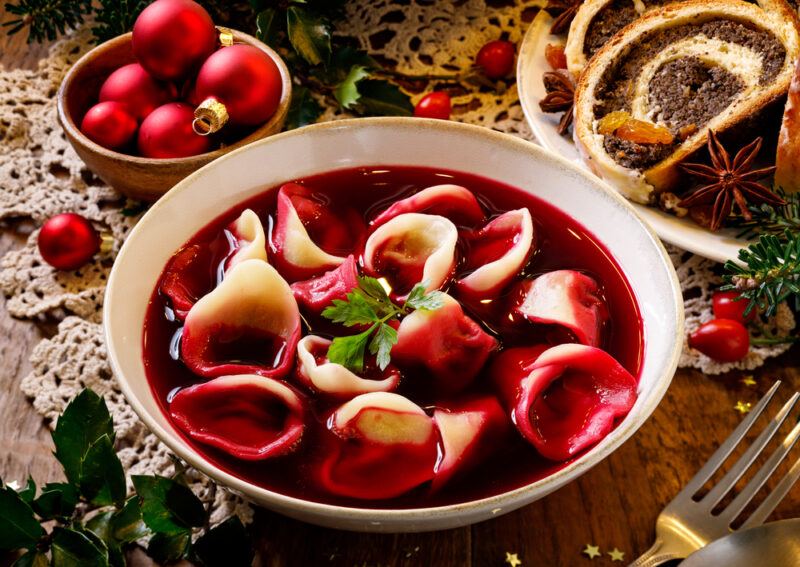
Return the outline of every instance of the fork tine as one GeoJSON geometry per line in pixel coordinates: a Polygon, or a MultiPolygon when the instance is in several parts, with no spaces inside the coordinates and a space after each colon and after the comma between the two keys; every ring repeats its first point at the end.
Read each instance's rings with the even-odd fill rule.
{"type": "Polygon", "coordinates": [[[773,491],[769,494],[759,506],[749,517],[739,529],[745,529],[763,524],[767,518],[788,493],[800,477],[800,458],[798,458],[787,473],[775,487],[773,491]]]}
{"type": "Polygon", "coordinates": [[[760,469],[723,512],[721,515],[727,518],[731,522],[739,515],[744,508],[752,499],[758,491],[773,473],[793,447],[800,436],[800,422],[798,422],[781,444],[772,454],[760,469]]]}
{"type": "Polygon", "coordinates": [[[691,498],[709,480],[746,434],[767,405],[779,387],[781,382],[777,381],[773,385],[746,417],[708,460],[705,464],[680,492],[674,500],[691,498]]]}
{"type": "Polygon", "coordinates": [[[775,434],[780,426],[788,416],[800,396],[800,393],[795,393],[784,405],[781,409],[725,475],[709,492],[701,501],[709,511],[720,502],[727,492],[731,489],[747,470],[759,455],[775,434]]]}

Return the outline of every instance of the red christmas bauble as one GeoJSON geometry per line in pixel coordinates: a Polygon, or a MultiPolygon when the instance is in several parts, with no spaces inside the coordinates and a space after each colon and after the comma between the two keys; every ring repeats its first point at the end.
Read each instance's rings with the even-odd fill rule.
{"type": "Polygon", "coordinates": [[[99,97],[99,102],[110,101],[121,102],[126,104],[133,115],[141,121],[156,108],[167,102],[174,100],[177,96],[177,90],[174,84],[157,80],[151,75],[138,63],[131,63],[116,70],[108,77],[101,87],[99,97]]]}
{"type": "Polygon", "coordinates": [[[141,12],[134,25],[132,38],[134,54],[141,65],[154,77],[164,80],[175,80],[185,77],[198,68],[216,47],[217,33],[211,18],[204,8],[192,0],[156,0],[141,12]]]}
{"type": "Polygon", "coordinates": [[[264,123],[275,113],[280,101],[282,90],[282,79],[278,67],[266,53],[252,46],[239,44],[219,49],[204,62],[198,73],[195,85],[195,97],[203,102],[210,98],[224,105],[231,123],[237,125],[252,126],[264,123]]]}
{"type": "Polygon", "coordinates": [[[138,137],[138,149],[142,156],[152,158],[175,158],[186,157],[208,152],[211,148],[212,143],[209,138],[196,134],[191,126],[195,116],[192,107],[184,103],[173,102],[161,106],[154,110],[141,124],[138,137]]]}
{"type": "Polygon", "coordinates": [[[88,138],[107,149],[118,150],[129,144],[135,135],[138,123],[126,104],[120,102],[106,101],[97,104],[90,108],[84,116],[81,125],[81,130],[88,138]]]}
{"type": "Polygon", "coordinates": [[[55,268],[61,270],[74,270],[87,263],[98,251],[100,247],[100,237],[90,222],[82,216],[74,213],[65,213],[54,216],[46,221],[39,233],[37,243],[41,255],[46,262],[55,268]]]}

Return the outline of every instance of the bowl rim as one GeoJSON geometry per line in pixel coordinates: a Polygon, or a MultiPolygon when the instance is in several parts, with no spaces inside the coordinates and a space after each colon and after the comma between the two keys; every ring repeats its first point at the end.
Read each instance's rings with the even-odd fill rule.
{"type": "Polygon", "coordinates": [[[531,142],[480,126],[442,120],[398,117],[374,117],[338,120],[311,125],[271,136],[235,150],[215,160],[214,164],[250,150],[252,146],[274,143],[283,139],[331,129],[379,127],[387,128],[398,127],[432,130],[444,130],[483,138],[493,144],[530,154],[539,159],[548,160],[586,179],[627,212],[641,226],[648,241],[655,248],[660,265],[666,269],[671,284],[672,296],[664,299],[671,303],[677,335],[673,343],[668,363],[661,368],[654,386],[641,409],[642,420],[636,422],[619,424],[607,437],[609,443],[596,445],[578,458],[552,474],[523,486],[488,497],[438,506],[406,508],[371,508],[323,503],[287,495],[264,488],[225,471],[208,461],[172,432],[168,431],[152,418],[132,389],[119,366],[114,338],[110,330],[111,306],[115,302],[114,289],[118,286],[116,264],[123,260],[136,234],[143,230],[144,218],[190,187],[198,177],[203,176],[209,164],[197,170],[178,183],[155,203],[131,231],[117,256],[108,281],[104,298],[103,329],[110,364],[125,397],[144,424],[173,452],[216,482],[263,503],[267,502],[281,509],[291,509],[317,516],[347,513],[347,520],[365,522],[430,520],[431,516],[451,517],[467,510],[487,509],[508,511],[528,502],[517,503],[527,494],[541,490],[543,497],[580,476],[605,459],[631,437],[650,417],[667,391],[676,370],[682,349],[681,335],[684,323],[683,299],[679,281],[667,251],[653,230],[636,212],[630,203],[605,183],[562,157],[531,142]]]}
{"type": "MultiPolygon", "coordinates": [[[[213,160],[263,138],[262,132],[268,131],[284,120],[287,113],[292,93],[292,78],[287,66],[279,54],[269,46],[249,34],[230,28],[223,29],[232,33],[236,44],[240,43],[253,46],[266,53],[276,65],[281,77],[281,96],[276,111],[268,120],[246,136],[228,145],[209,152],[177,158],[149,158],[120,152],[106,148],[91,140],[82,132],[69,111],[66,102],[66,92],[71,86],[76,74],[90,59],[103,56],[110,48],[132,42],[132,31],[119,35],[96,46],[81,56],[69,69],[62,79],[56,94],[57,116],[64,130],[79,143],[92,152],[101,155],[107,159],[112,159],[142,166],[155,167],[171,166],[213,160]]],[[[214,26],[220,32],[220,26],[214,26]]],[[[188,104],[184,101],[172,101],[188,104]]]]}

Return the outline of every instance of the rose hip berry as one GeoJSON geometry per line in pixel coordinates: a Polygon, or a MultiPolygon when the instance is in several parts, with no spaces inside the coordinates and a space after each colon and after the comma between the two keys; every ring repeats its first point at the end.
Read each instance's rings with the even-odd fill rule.
{"type": "Polygon", "coordinates": [[[689,345],[702,353],[719,362],[735,362],[744,358],[749,351],[750,341],[748,331],[740,322],[730,319],[714,319],[703,324],[689,336],[689,345]]]}
{"type": "Polygon", "coordinates": [[[502,40],[497,40],[486,43],[479,51],[475,60],[475,64],[482,69],[484,74],[491,79],[500,79],[510,74],[513,69],[515,53],[515,47],[513,43],[502,40]]]}
{"type": "Polygon", "coordinates": [[[719,319],[729,319],[737,321],[743,324],[751,322],[756,317],[756,308],[752,309],[745,317],[744,313],[749,303],[749,300],[735,300],[740,295],[734,291],[728,291],[724,292],[717,292],[713,294],[712,305],[714,316],[719,319]]]}
{"type": "Polygon", "coordinates": [[[422,118],[430,118],[446,120],[450,118],[451,108],[451,100],[448,94],[444,92],[433,92],[424,96],[416,105],[414,109],[414,116],[422,118]]]}

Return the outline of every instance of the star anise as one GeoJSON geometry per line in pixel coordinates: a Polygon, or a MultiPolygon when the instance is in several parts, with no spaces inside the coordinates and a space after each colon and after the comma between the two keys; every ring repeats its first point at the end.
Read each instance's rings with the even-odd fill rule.
{"type": "Polygon", "coordinates": [[[564,135],[568,130],[573,120],[573,115],[575,88],[568,72],[564,70],[548,71],[543,74],[543,81],[547,94],[539,103],[541,110],[546,113],[564,112],[557,129],[559,134],[564,135]]]}
{"type": "Polygon", "coordinates": [[[713,205],[710,229],[715,232],[732,213],[734,202],[742,217],[748,220],[753,218],[748,206],[748,200],[753,203],[764,203],[775,206],[787,203],[768,188],[754,181],[774,172],[775,166],[752,170],[753,163],[761,148],[763,138],[759,137],[738,151],[732,161],[729,154],[713,131],[709,131],[707,144],[712,166],[693,162],[680,165],[684,171],[708,184],[701,187],[679,203],[681,207],[692,207],[698,205],[713,205]]]}
{"type": "Polygon", "coordinates": [[[569,30],[570,25],[582,3],[584,0],[548,0],[545,9],[551,14],[558,14],[551,26],[550,31],[553,34],[562,34],[569,30]]]}

